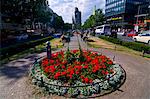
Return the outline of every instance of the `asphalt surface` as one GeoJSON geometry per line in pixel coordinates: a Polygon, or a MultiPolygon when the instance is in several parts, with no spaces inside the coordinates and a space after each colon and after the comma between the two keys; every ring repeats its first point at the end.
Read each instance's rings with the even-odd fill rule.
{"type": "MultiPolygon", "coordinates": [[[[85,49],[89,49],[101,52],[103,54],[112,59],[115,55],[115,62],[121,64],[124,69],[125,69],[126,73],[126,80],[124,84],[119,88],[119,90],[112,93],[98,98],[99,99],[103,98],[104,99],[150,99],[150,59],[146,59],[140,56],[132,55],[131,55],[127,53],[117,52],[112,50],[97,48],[99,49],[94,48],[90,48],[86,46],[86,42],[85,44],[81,39],[79,40],[82,48],[85,49]]],[[[12,61],[0,67],[0,99],[46,99],[48,98],[33,95],[32,88],[30,84],[28,82],[28,73],[30,65],[34,62],[34,58],[37,57],[45,56],[46,54],[44,51],[43,53],[37,54],[32,54],[20,59],[12,61]]],[[[71,42],[69,44],[70,48],[73,49],[78,49],[77,37],[75,36],[71,38],[71,42]]],[[[54,95],[55,96],[50,96],[49,99],[64,99],[66,98],[62,97],[54,95]]],[[[66,50],[67,46],[67,44],[65,44],[65,47],[61,50],[66,50]]]]}

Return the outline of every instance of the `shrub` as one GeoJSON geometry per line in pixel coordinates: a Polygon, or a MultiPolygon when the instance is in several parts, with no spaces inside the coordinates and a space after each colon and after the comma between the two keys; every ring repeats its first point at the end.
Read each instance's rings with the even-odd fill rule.
{"type": "Polygon", "coordinates": [[[110,37],[100,36],[100,38],[106,40],[110,42],[124,46],[134,50],[142,52],[143,50],[147,50],[146,51],[150,50],[150,46],[148,46],[144,44],[135,42],[131,42],[123,41],[122,40],[110,37]]]}
{"type": "Polygon", "coordinates": [[[26,42],[20,44],[12,45],[8,47],[0,49],[1,55],[0,53],[0,58],[3,59],[11,56],[12,55],[13,55],[24,50],[35,47],[35,46],[47,41],[53,38],[51,37],[48,37],[44,38],[37,40],[26,42]]]}

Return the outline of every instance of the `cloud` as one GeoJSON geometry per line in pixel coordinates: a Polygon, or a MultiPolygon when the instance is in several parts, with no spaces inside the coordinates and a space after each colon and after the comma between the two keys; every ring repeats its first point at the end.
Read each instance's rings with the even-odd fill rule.
{"type": "Polygon", "coordinates": [[[75,7],[78,7],[81,12],[82,19],[82,23],[91,15],[94,7],[96,5],[97,10],[99,8],[100,8],[104,10],[105,4],[105,0],[48,0],[49,2],[50,8],[59,15],[62,16],[64,21],[67,22],[71,23],[72,21],[72,17],[74,14],[75,7]]]}

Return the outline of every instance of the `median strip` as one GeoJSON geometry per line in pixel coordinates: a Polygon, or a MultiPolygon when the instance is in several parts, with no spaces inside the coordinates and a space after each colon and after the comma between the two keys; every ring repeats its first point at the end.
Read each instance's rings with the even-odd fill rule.
{"type": "MultiPolygon", "coordinates": [[[[136,44],[135,48],[136,46],[137,50],[135,50],[131,49],[133,48],[129,48],[132,46],[134,47],[133,43],[136,43],[134,42],[128,42],[125,47],[125,42],[120,40],[109,37],[99,37],[101,38],[95,37],[90,37],[88,40],[88,45],[95,48],[101,48],[114,50],[124,52],[130,54],[139,55],[137,56],[142,56],[142,50],[147,49],[147,50],[150,49],[150,47],[143,44],[138,44],[140,43],[136,44]],[[120,44],[124,43],[124,46],[120,44]],[[128,47],[129,45],[130,47],[128,47]],[[127,45],[128,43],[128,46],[127,45]]],[[[150,55],[146,55],[146,57],[149,57],[150,55]]]]}

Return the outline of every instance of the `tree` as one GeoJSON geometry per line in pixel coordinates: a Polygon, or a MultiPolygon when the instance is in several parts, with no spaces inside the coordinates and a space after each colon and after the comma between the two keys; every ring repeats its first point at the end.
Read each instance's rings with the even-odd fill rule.
{"type": "Polygon", "coordinates": [[[85,21],[83,26],[81,27],[85,29],[88,28],[89,28],[103,24],[104,20],[105,20],[104,15],[101,9],[97,9],[95,13],[95,15],[92,15],[85,21]]]}
{"type": "Polygon", "coordinates": [[[96,26],[99,25],[103,24],[104,20],[105,20],[104,15],[101,9],[97,9],[96,11],[95,18],[95,22],[96,20],[95,24],[96,26]]]}
{"type": "Polygon", "coordinates": [[[58,16],[57,13],[54,19],[53,26],[55,29],[62,29],[64,25],[64,22],[61,16],[58,16]]]}
{"type": "Polygon", "coordinates": [[[63,17],[59,16],[52,11],[50,11],[50,9],[48,5],[47,0],[2,0],[2,7],[0,8],[2,8],[1,12],[2,10],[2,15],[4,15],[7,17],[5,18],[1,18],[4,19],[7,21],[10,21],[7,23],[18,24],[22,24],[23,26],[27,25],[31,25],[30,26],[34,24],[39,22],[43,24],[49,24],[53,22],[51,20],[53,15],[54,19],[54,23],[53,21],[54,25],[52,25],[56,28],[60,28],[62,27],[64,23],[62,18],[63,17]],[[26,23],[26,18],[29,21],[27,22],[26,23]]]}
{"type": "Polygon", "coordinates": [[[72,29],[72,24],[68,23],[65,23],[64,26],[64,30],[66,31],[70,29],[72,29]]]}

